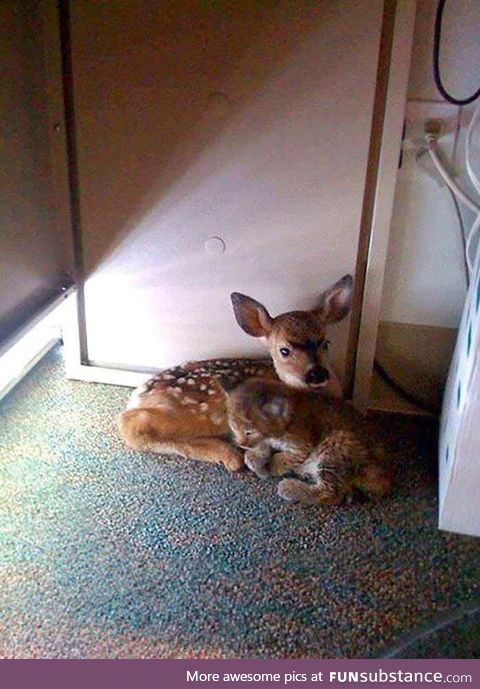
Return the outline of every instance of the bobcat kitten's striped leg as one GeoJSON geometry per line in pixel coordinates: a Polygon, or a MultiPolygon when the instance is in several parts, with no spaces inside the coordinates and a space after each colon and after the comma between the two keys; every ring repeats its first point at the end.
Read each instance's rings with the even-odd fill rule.
{"type": "Polygon", "coordinates": [[[354,482],[355,487],[361,491],[371,500],[375,500],[389,495],[392,489],[393,472],[393,468],[386,463],[381,456],[380,457],[374,455],[369,463],[359,469],[355,477],[354,482]]]}
{"type": "Polygon", "coordinates": [[[286,500],[294,502],[299,502],[307,504],[314,504],[337,505],[341,504],[343,500],[343,495],[338,493],[329,486],[309,484],[297,479],[284,479],[279,483],[278,490],[279,496],[286,500]]]}

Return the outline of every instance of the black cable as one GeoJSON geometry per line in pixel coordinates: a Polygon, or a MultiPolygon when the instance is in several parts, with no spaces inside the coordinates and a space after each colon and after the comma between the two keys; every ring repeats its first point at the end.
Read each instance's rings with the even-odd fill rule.
{"type": "Polygon", "coordinates": [[[438,413],[432,405],[404,389],[403,386],[393,379],[376,358],[374,361],[374,368],[385,383],[395,391],[399,395],[409,403],[414,405],[432,415],[436,417],[438,413]]]}
{"type": "Polygon", "coordinates": [[[433,57],[433,71],[435,83],[442,96],[449,102],[455,105],[466,105],[476,100],[480,95],[480,86],[470,97],[463,99],[459,99],[452,96],[447,92],[443,85],[440,74],[439,59],[443,14],[446,0],[439,0],[436,13],[434,32],[433,57]]]}

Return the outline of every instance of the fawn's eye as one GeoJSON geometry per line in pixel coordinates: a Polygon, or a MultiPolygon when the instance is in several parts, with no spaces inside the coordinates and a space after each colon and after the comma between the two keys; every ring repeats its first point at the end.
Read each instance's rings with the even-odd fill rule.
{"type": "Polygon", "coordinates": [[[244,430],[245,435],[249,436],[253,434],[254,434],[254,430],[252,429],[245,429],[245,432],[244,430]]]}
{"type": "Polygon", "coordinates": [[[283,357],[288,357],[290,353],[290,349],[286,347],[282,347],[281,349],[280,347],[280,352],[283,357]]]}

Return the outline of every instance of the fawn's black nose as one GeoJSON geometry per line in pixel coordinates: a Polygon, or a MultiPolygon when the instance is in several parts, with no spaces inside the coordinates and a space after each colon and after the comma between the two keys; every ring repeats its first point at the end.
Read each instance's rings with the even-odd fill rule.
{"type": "Polygon", "coordinates": [[[329,377],[329,370],[321,366],[314,366],[308,370],[305,377],[305,382],[310,385],[319,385],[328,381],[329,377]]]}

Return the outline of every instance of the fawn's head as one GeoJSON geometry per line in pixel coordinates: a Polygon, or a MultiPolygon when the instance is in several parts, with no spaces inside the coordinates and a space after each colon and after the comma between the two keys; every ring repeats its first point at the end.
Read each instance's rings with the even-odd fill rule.
{"type": "Polygon", "coordinates": [[[329,378],[327,326],[343,319],[350,310],[353,288],[353,281],[351,275],[346,275],[323,293],[318,306],[309,311],[293,311],[284,313],[276,317],[271,317],[266,308],[256,300],[239,293],[233,293],[231,297],[236,319],[241,328],[250,335],[262,338],[273,360],[278,377],[289,386],[299,388],[318,388],[327,384],[329,378]]]}
{"type": "Polygon", "coordinates": [[[294,401],[292,395],[293,391],[278,381],[268,381],[258,378],[252,378],[239,384],[229,385],[226,380],[222,385],[226,398],[228,422],[235,439],[236,444],[245,449],[253,447],[265,438],[282,437],[292,418],[294,401]]]}

